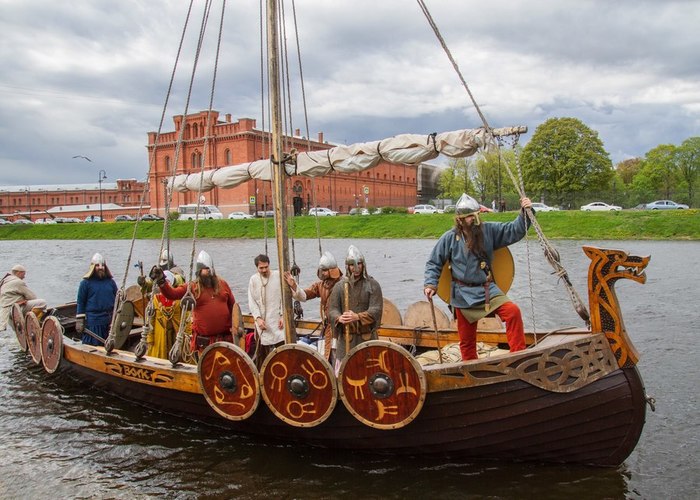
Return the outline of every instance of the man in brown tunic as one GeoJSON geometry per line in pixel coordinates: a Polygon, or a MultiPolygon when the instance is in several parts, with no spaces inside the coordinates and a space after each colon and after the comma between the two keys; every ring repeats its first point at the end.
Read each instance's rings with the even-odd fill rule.
{"type": "Polygon", "coordinates": [[[383,310],[383,298],[380,284],[367,274],[365,258],[356,246],[350,245],[346,258],[346,275],[334,287],[329,302],[328,318],[334,330],[334,335],[337,339],[336,358],[336,370],[339,364],[347,354],[348,350],[368,340],[373,340],[378,338],[377,330],[380,324],[383,310]]]}
{"type": "Polygon", "coordinates": [[[319,262],[317,273],[319,280],[313,283],[308,287],[304,289],[298,286],[293,276],[288,272],[283,273],[285,280],[292,290],[292,297],[301,302],[319,297],[320,299],[320,316],[322,323],[322,337],[324,340],[323,356],[331,362],[332,346],[332,330],[328,319],[329,299],[334,286],[342,278],[342,273],[338,267],[335,259],[332,254],[328,252],[324,252],[319,262]]]}

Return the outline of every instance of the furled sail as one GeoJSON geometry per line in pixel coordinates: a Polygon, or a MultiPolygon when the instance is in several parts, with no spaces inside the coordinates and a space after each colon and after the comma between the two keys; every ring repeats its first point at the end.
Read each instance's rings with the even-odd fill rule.
{"type": "MultiPolygon", "coordinates": [[[[295,162],[288,162],[285,167],[288,175],[315,177],[324,176],[332,171],[342,173],[353,173],[372,168],[382,161],[398,164],[414,165],[435,158],[441,154],[455,158],[471,156],[488,145],[493,137],[522,134],[527,131],[527,127],[507,127],[492,130],[490,135],[484,128],[459,130],[428,135],[404,134],[378,141],[337,146],[327,150],[297,153],[295,162]]],[[[253,179],[268,181],[272,179],[269,158],[252,162],[193,173],[175,176],[172,180],[172,188],[178,192],[199,191],[201,178],[201,191],[206,192],[216,188],[229,189],[253,179]]]]}

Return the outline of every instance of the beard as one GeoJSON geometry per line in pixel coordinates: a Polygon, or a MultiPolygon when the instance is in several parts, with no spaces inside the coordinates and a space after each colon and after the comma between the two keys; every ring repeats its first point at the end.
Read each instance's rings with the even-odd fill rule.
{"type": "Polygon", "coordinates": [[[199,279],[200,285],[204,288],[209,288],[217,290],[218,285],[218,279],[216,276],[208,275],[200,275],[199,279]]]}
{"type": "Polygon", "coordinates": [[[106,273],[104,269],[97,269],[96,272],[96,276],[101,280],[105,279],[106,275],[106,273]]]}

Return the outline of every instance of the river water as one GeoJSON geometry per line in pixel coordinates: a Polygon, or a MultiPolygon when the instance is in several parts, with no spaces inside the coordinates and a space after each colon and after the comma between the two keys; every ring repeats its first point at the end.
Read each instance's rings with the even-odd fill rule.
{"type": "MultiPolygon", "coordinates": [[[[697,399],[700,370],[696,355],[700,272],[694,262],[700,252],[700,242],[597,241],[584,244],[622,249],[637,255],[652,255],[645,286],[623,280],[616,286],[627,328],[641,355],[639,366],[648,393],[656,398],[656,412],[648,411],[645,429],[634,453],[617,469],[564,466],[376,457],[272,444],[150,411],[92,390],[76,381],[46,374],[20,353],[12,331],[0,332],[0,498],[408,498],[696,498],[700,489],[700,421],[697,399]]],[[[78,283],[94,252],[103,253],[120,286],[126,271],[129,241],[1,241],[0,262],[3,272],[19,261],[28,268],[27,284],[52,305],[74,299],[78,283]]],[[[404,312],[411,303],[422,299],[422,267],[434,241],[424,240],[328,240],[322,246],[341,261],[350,242],[366,254],[368,271],[381,283],[384,294],[404,312]]],[[[582,326],[561,286],[552,275],[535,240],[511,246],[516,263],[516,277],[510,295],[522,308],[527,328],[542,331],[564,325],[582,326]]],[[[266,251],[263,240],[200,240],[196,248],[211,253],[218,274],[227,280],[245,312],[247,281],[254,271],[253,256],[266,251]]],[[[581,251],[582,241],[555,242],[577,291],[584,295],[588,260],[581,251]]],[[[312,282],[319,253],[317,240],[295,241],[294,258],[302,269],[301,284],[312,282]]],[[[134,284],[138,271],[132,264],[141,259],[148,267],[158,259],[160,241],[136,241],[126,285],[134,284]]],[[[193,246],[188,240],[171,243],[176,262],[188,273],[193,246]]],[[[305,306],[306,317],[317,317],[317,302],[305,306]]],[[[277,253],[271,240],[269,254],[277,253]]]]}

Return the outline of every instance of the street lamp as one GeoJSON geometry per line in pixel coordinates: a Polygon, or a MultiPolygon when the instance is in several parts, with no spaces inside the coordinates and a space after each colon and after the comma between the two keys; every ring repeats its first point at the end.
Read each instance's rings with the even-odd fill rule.
{"type": "Polygon", "coordinates": [[[99,193],[100,215],[100,222],[104,222],[103,216],[103,212],[102,189],[102,181],[107,178],[105,170],[100,170],[98,174],[99,193]]]}

